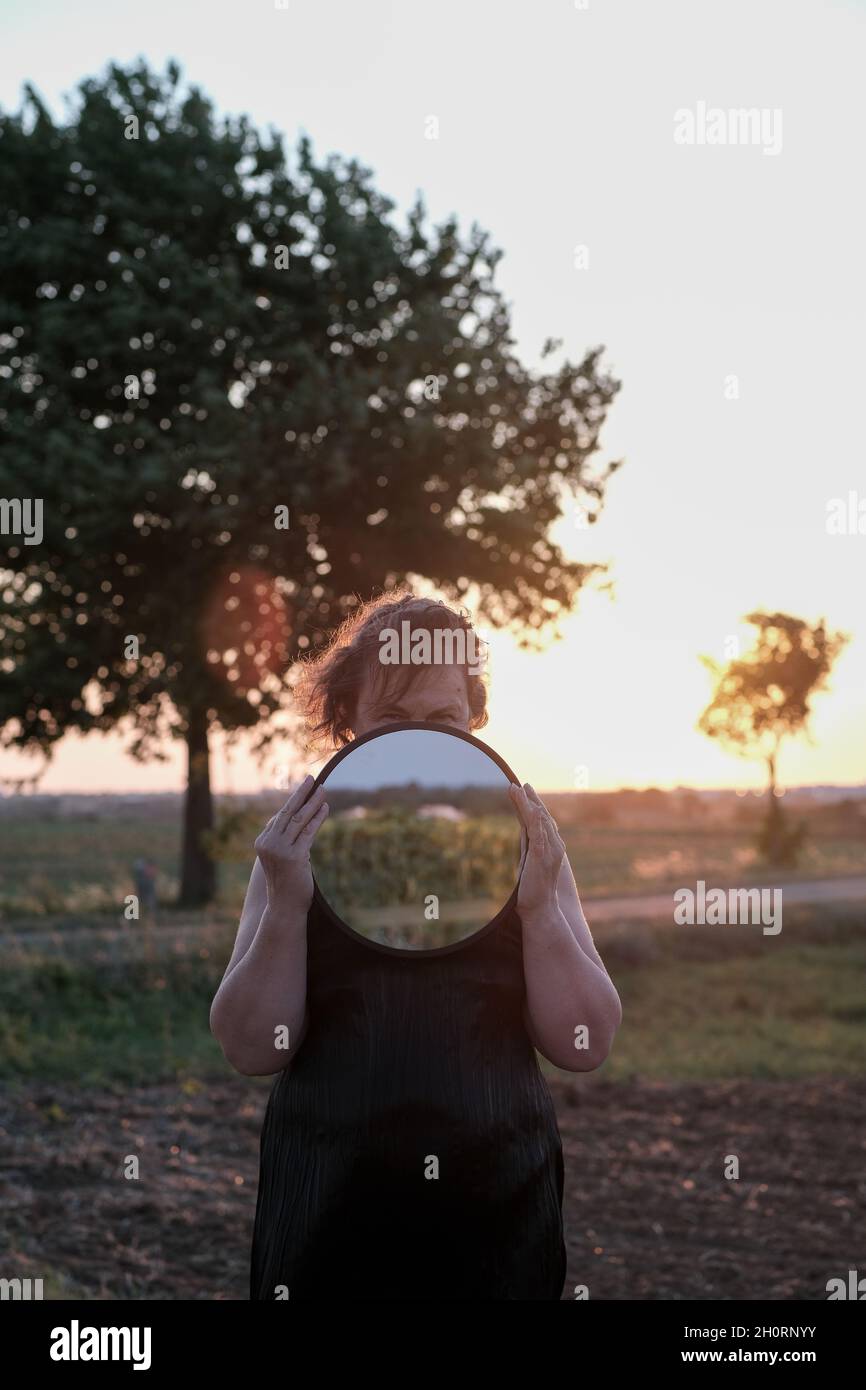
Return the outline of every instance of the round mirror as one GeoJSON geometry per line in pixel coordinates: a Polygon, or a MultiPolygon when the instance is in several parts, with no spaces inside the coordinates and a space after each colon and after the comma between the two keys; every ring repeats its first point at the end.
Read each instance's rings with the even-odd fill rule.
{"type": "Polygon", "coordinates": [[[361,737],[336,754],[315,780],[325,784],[329,814],[315,837],[311,857],[318,898],[342,928],[380,950],[425,953],[452,950],[495,925],[513,903],[522,858],[522,826],[508,794],[509,783],[518,780],[500,757],[474,736],[432,724],[401,723],[361,737]]]}

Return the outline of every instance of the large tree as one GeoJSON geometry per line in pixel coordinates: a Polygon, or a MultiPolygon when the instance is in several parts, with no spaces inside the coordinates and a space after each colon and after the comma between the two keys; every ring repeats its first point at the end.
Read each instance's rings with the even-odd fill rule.
{"type": "Polygon", "coordinates": [[[212,824],[208,749],[211,730],[255,729],[254,745],[263,749],[287,707],[286,663],[321,643],[357,598],[402,579],[420,575],[451,597],[474,596],[484,620],[525,632],[543,628],[569,609],[594,566],[568,560],[548,535],[571,495],[593,520],[615,464],[597,460],[599,432],[619,385],[601,366],[601,348],[549,371],[527,371],[514,352],[508,309],[493,278],[501,254],[476,225],[461,239],[455,218],[429,230],[421,196],[401,224],[362,166],[333,156],[318,165],[304,137],[290,169],[278,134],[260,135],[245,118],[218,118],[199,89],[185,90],[176,64],[156,75],[141,63],[83,82],[64,120],[57,121],[29,85],[18,113],[0,114],[0,497],[41,499],[44,532],[38,545],[5,535],[0,596],[0,715],[5,745],[46,752],[68,732],[130,728],[135,756],[158,757],[169,736],[185,738],[189,761],[181,901],[204,903],[214,891],[214,869],[201,836],[212,824]]]}

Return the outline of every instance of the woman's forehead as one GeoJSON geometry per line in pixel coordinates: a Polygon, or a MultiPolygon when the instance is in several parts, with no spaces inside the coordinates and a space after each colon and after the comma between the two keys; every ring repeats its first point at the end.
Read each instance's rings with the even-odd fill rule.
{"type": "Polygon", "coordinates": [[[424,694],[426,700],[434,699],[459,703],[467,702],[467,678],[465,666],[460,664],[420,665],[392,665],[375,662],[375,669],[370,670],[361,695],[371,702],[380,703],[385,698],[392,697],[396,699],[424,694]]]}

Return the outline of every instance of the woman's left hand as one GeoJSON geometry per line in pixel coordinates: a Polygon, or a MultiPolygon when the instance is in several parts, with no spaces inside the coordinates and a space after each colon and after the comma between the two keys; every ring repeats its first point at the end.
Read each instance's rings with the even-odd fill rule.
{"type": "Polygon", "coordinates": [[[533,788],[528,783],[523,787],[511,783],[510,795],[526,832],[528,846],[518,889],[517,910],[522,920],[555,911],[558,907],[557,884],[560,868],[567,851],[554,820],[533,788]]]}

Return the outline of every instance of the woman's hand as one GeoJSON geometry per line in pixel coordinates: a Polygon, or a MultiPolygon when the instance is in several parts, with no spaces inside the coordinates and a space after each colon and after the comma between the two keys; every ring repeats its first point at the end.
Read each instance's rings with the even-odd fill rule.
{"type": "Polygon", "coordinates": [[[269,908],[280,908],[290,906],[306,914],[312,901],[314,888],[310,859],[310,848],[317,832],[329,812],[322,785],[311,796],[307,796],[314,777],[308,775],[285,805],[268,823],[256,840],[254,848],[265,873],[269,908]]]}
{"type": "Polygon", "coordinates": [[[511,783],[510,795],[526,832],[528,844],[518,889],[517,909],[522,921],[558,910],[557,883],[560,869],[566,850],[555,822],[534,789],[527,783],[524,788],[511,783]]]}

